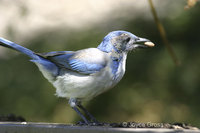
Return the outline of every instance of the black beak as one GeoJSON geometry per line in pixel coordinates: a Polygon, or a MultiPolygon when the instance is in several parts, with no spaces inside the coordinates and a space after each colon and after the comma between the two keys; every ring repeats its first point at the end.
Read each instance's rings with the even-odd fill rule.
{"type": "Polygon", "coordinates": [[[153,47],[156,45],[149,40],[144,38],[139,38],[136,40],[135,41],[133,44],[134,49],[139,48],[146,48],[153,47]]]}

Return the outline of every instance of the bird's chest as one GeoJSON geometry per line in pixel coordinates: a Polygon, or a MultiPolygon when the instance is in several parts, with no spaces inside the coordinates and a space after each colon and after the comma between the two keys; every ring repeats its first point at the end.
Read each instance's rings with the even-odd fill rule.
{"type": "Polygon", "coordinates": [[[112,61],[114,60],[109,60],[107,66],[100,71],[96,73],[89,75],[83,75],[75,72],[71,72],[63,70],[63,75],[57,77],[55,81],[54,80],[53,85],[57,88],[56,93],[59,97],[74,98],[85,99],[89,99],[94,97],[106,91],[114,86],[120,81],[123,76],[125,72],[125,59],[127,58],[120,58],[122,59],[118,62],[112,61]]]}
{"type": "Polygon", "coordinates": [[[112,77],[110,70],[111,69],[105,68],[106,69],[92,75],[80,75],[76,73],[72,72],[68,72],[61,76],[57,77],[57,80],[52,84],[57,88],[56,90],[56,94],[60,97],[72,98],[85,99],[90,99],[96,96],[109,89],[113,84],[112,77]]]}

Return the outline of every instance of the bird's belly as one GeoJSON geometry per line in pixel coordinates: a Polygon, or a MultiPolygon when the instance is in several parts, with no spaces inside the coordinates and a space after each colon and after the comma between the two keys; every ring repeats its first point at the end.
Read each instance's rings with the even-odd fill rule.
{"type": "Polygon", "coordinates": [[[92,75],[85,75],[79,74],[75,72],[67,72],[62,75],[63,76],[58,76],[56,80],[53,83],[53,84],[56,88],[56,95],[60,97],[71,98],[76,98],[84,100],[90,99],[102,93],[112,87],[115,83],[113,80],[112,73],[111,75],[109,70],[107,71],[101,71],[92,75]]]}

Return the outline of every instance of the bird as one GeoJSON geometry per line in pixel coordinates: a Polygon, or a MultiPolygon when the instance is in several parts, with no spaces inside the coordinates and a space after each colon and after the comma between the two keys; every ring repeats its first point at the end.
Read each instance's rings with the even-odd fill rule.
{"type": "Polygon", "coordinates": [[[82,106],[82,102],[90,100],[98,95],[103,93],[112,88],[121,80],[125,73],[127,55],[130,51],[134,51],[137,49],[154,47],[155,44],[148,39],[139,37],[135,35],[130,32],[121,30],[116,30],[118,31],[113,31],[107,34],[97,48],[88,48],[75,51],[55,51],[43,53],[38,53],[24,47],[1,37],[0,40],[0,46],[6,47],[15,50],[24,54],[30,57],[30,61],[36,64],[39,69],[43,75],[56,89],[56,95],[59,97],[66,98],[71,108],[75,110],[85,124],[95,123],[99,123],[92,114],[91,114],[82,106]]]}

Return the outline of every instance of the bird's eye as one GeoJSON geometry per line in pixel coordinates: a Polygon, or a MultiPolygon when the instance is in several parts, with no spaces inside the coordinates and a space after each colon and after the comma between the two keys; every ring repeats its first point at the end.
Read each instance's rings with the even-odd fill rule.
{"type": "Polygon", "coordinates": [[[129,37],[128,37],[124,40],[127,42],[129,42],[131,38],[129,37]]]}

